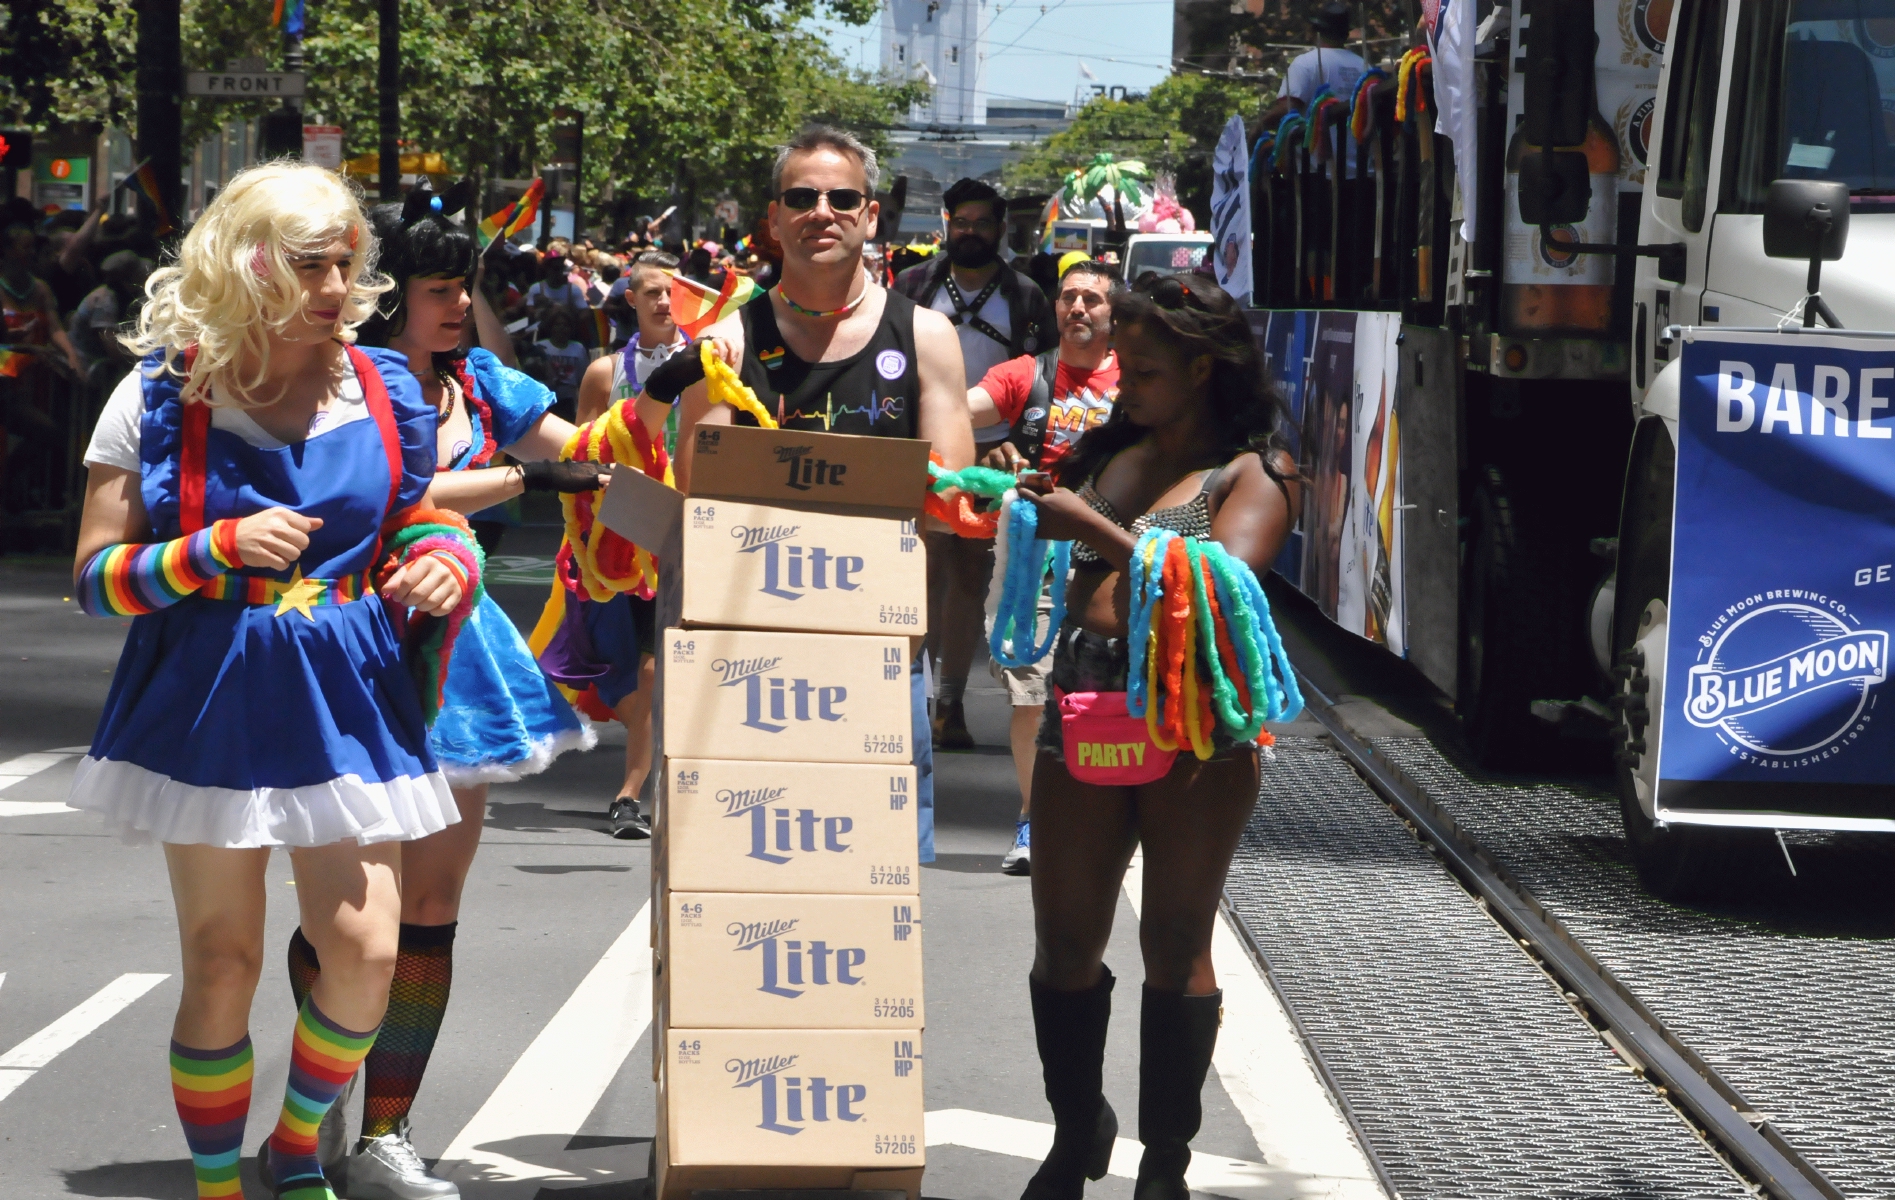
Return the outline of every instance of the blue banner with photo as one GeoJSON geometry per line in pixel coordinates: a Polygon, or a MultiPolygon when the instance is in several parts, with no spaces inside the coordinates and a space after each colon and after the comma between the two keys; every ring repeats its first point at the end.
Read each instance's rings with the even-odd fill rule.
{"type": "Polygon", "coordinates": [[[1672,562],[1657,808],[1665,813],[1781,813],[1844,818],[1895,818],[1895,707],[1881,709],[1895,618],[1895,341],[1844,334],[1765,333],[1691,330],[1682,353],[1672,562]]]}

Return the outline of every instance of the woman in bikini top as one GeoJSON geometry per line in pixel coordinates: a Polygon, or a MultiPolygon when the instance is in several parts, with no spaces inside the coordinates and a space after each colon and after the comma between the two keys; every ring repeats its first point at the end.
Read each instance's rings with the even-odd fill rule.
{"type": "MultiPolygon", "coordinates": [[[[1215,1041],[1221,1001],[1209,948],[1224,877],[1259,790],[1259,751],[1224,739],[1208,762],[1183,753],[1163,779],[1136,786],[1100,786],[1076,781],[1059,755],[1058,713],[1050,709],[1032,782],[1036,956],[1029,979],[1037,1041],[1057,1129],[1052,1152],[1026,1188],[1024,1200],[1079,1200],[1085,1179],[1104,1174],[1118,1123],[1101,1092],[1101,1069],[1114,978],[1102,963],[1126,866],[1135,847],[1143,846],[1141,1067],[1138,1129],[1144,1146],[1135,1200],[1187,1200],[1184,1173],[1201,1116],[1199,1097],[1215,1041]]],[[[1125,689],[1129,557],[1141,532],[1154,526],[1217,542],[1261,575],[1276,557],[1296,519],[1301,486],[1276,434],[1280,406],[1241,308],[1209,280],[1149,276],[1114,300],[1114,338],[1121,365],[1120,391],[1110,420],[1086,434],[1052,477],[1026,475],[1020,490],[1037,504],[1041,537],[1074,540],[1065,622],[1056,641],[1050,683],[1063,691],[1125,689]]]]}

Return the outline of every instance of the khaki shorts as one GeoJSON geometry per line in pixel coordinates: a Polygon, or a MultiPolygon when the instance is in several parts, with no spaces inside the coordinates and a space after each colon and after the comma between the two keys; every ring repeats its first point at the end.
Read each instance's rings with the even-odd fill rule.
{"type": "MultiPolygon", "coordinates": [[[[1048,697],[1047,680],[1054,655],[1050,654],[1036,663],[1016,668],[1001,666],[990,658],[988,668],[991,676],[1006,687],[1011,707],[1045,706],[1048,697]]],[[[1043,588],[1038,603],[1038,625],[1042,638],[1052,610],[1050,590],[1043,588]]]]}

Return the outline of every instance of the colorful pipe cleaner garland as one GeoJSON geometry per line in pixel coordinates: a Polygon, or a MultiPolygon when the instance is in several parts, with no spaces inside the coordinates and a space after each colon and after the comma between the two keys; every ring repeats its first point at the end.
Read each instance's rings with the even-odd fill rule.
{"type": "Polygon", "coordinates": [[[443,559],[462,581],[462,597],[455,610],[440,618],[419,614],[404,616],[391,607],[402,640],[404,662],[417,685],[426,722],[431,727],[439,713],[454,643],[466,618],[484,595],[484,555],[465,517],[451,511],[416,507],[395,516],[384,528],[384,559],[377,573],[378,589],[402,566],[432,554],[443,559]]]}
{"type": "Polygon", "coordinates": [[[1010,491],[1003,495],[1001,510],[1009,516],[996,537],[996,568],[1003,584],[990,638],[990,653],[1001,667],[1020,668],[1039,661],[1049,653],[1065,615],[1065,585],[1070,563],[1071,541],[1045,541],[1037,535],[1038,508],[1010,491]],[[1044,640],[1036,642],[1037,600],[1049,572],[1053,579],[1053,607],[1044,640]]]}
{"type": "Polygon", "coordinates": [[[1007,472],[976,465],[950,472],[946,470],[939,454],[931,452],[929,470],[930,480],[929,491],[924,500],[924,511],[947,524],[959,536],[973,538],[992,538],[998,533],[1002,508],[997,506],[987,511],[975,511],[976,497],[1000,501],[1016,484],[1015,476],[1007,472]],[[944,493],[958,488],[960,494],[951,500],[944,493]]]}
{"type": "MultiPolygon", "coordinates": [[[[615,593],[628,591],[647,599],[656,593],[657,573],[655,560],[649,552],[595,522],[597,492],[561,494],[566,538],[555,559],[559,577],[575,577],[589,599],[603,603],[615,593]]],[[[632,466],[668,486],[672,483],[669,460],[663,448],[648,436],[629,399],[614,404],[603,416],[577,428],[562,450],[560,459],[632,466]]]]}
{"type": "Polygon", "coordinates": [[[1303,710],[1303,699],[1260,585],[1251,569],[1213,540],[1183,537],[1169,530],[1153,529],[1140,536],[1131,559],[1130,665],[1128,675],[1127,712],[1146,718],[1152,742],[1164,750],[1188,745],[1200,760],[1210,759],[1212,721],[1238,743],[1256,740],[1266,721],[1291,720],[1303,710]],[[1209,667],[1209,688],[1198,679],[1201,662],[1209,667]]]}
{"type": "Polygon", "coordinates": [[[749,414],[765,429],[778,429],[777,422],[759,400],[753,390],[743,383],[737,372],[714,353],[712,342],[706,341],[701,344],[700,352],[706,375],[708,400],[713,404],[722,403],[749,414]]]}
{"type": "Polygon", "coordinates": [[[1369,96],[1377,81],[1388,79],[1388,72],[1379,66],[1368,68],[1359,79],[1352,96],[1350,122],[1352,136],[1358,142],[1365,142],[1368,137],[1372,110],[1369,96]]]}
{"type": "Polygon", "coordinates": [[[1396,122],[1404,122],[1408,116],[1412,88],[1414,111],[1417,115],[1426,111],[1428,107],[1426,90],[1421,86],[1421,72],[1428,71],[1431,75],[1432,59],[1428,50],[1417,47],[1407,51],[1397,65],[1398,88],[1395,115],[1396,122]]]}

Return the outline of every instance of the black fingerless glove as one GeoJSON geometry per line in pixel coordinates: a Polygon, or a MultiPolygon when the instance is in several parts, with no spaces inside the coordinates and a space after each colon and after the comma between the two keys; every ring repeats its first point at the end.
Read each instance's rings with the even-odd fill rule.
{"type": "Polygon", "coordinates": [[[553,492],[571,494],[595,490],[602,486],[600,465],[592,462],[531,461],[520,464],[524,491],[530,492],[553,492]]]}
{"type": "Polygon", "coordinates": [[[668,405],[674,404],[683,391],[706,378],[705,370],[697,345],[689,345],[674,353],[655,369],[643,385],[643,394],[668,405]]]}

